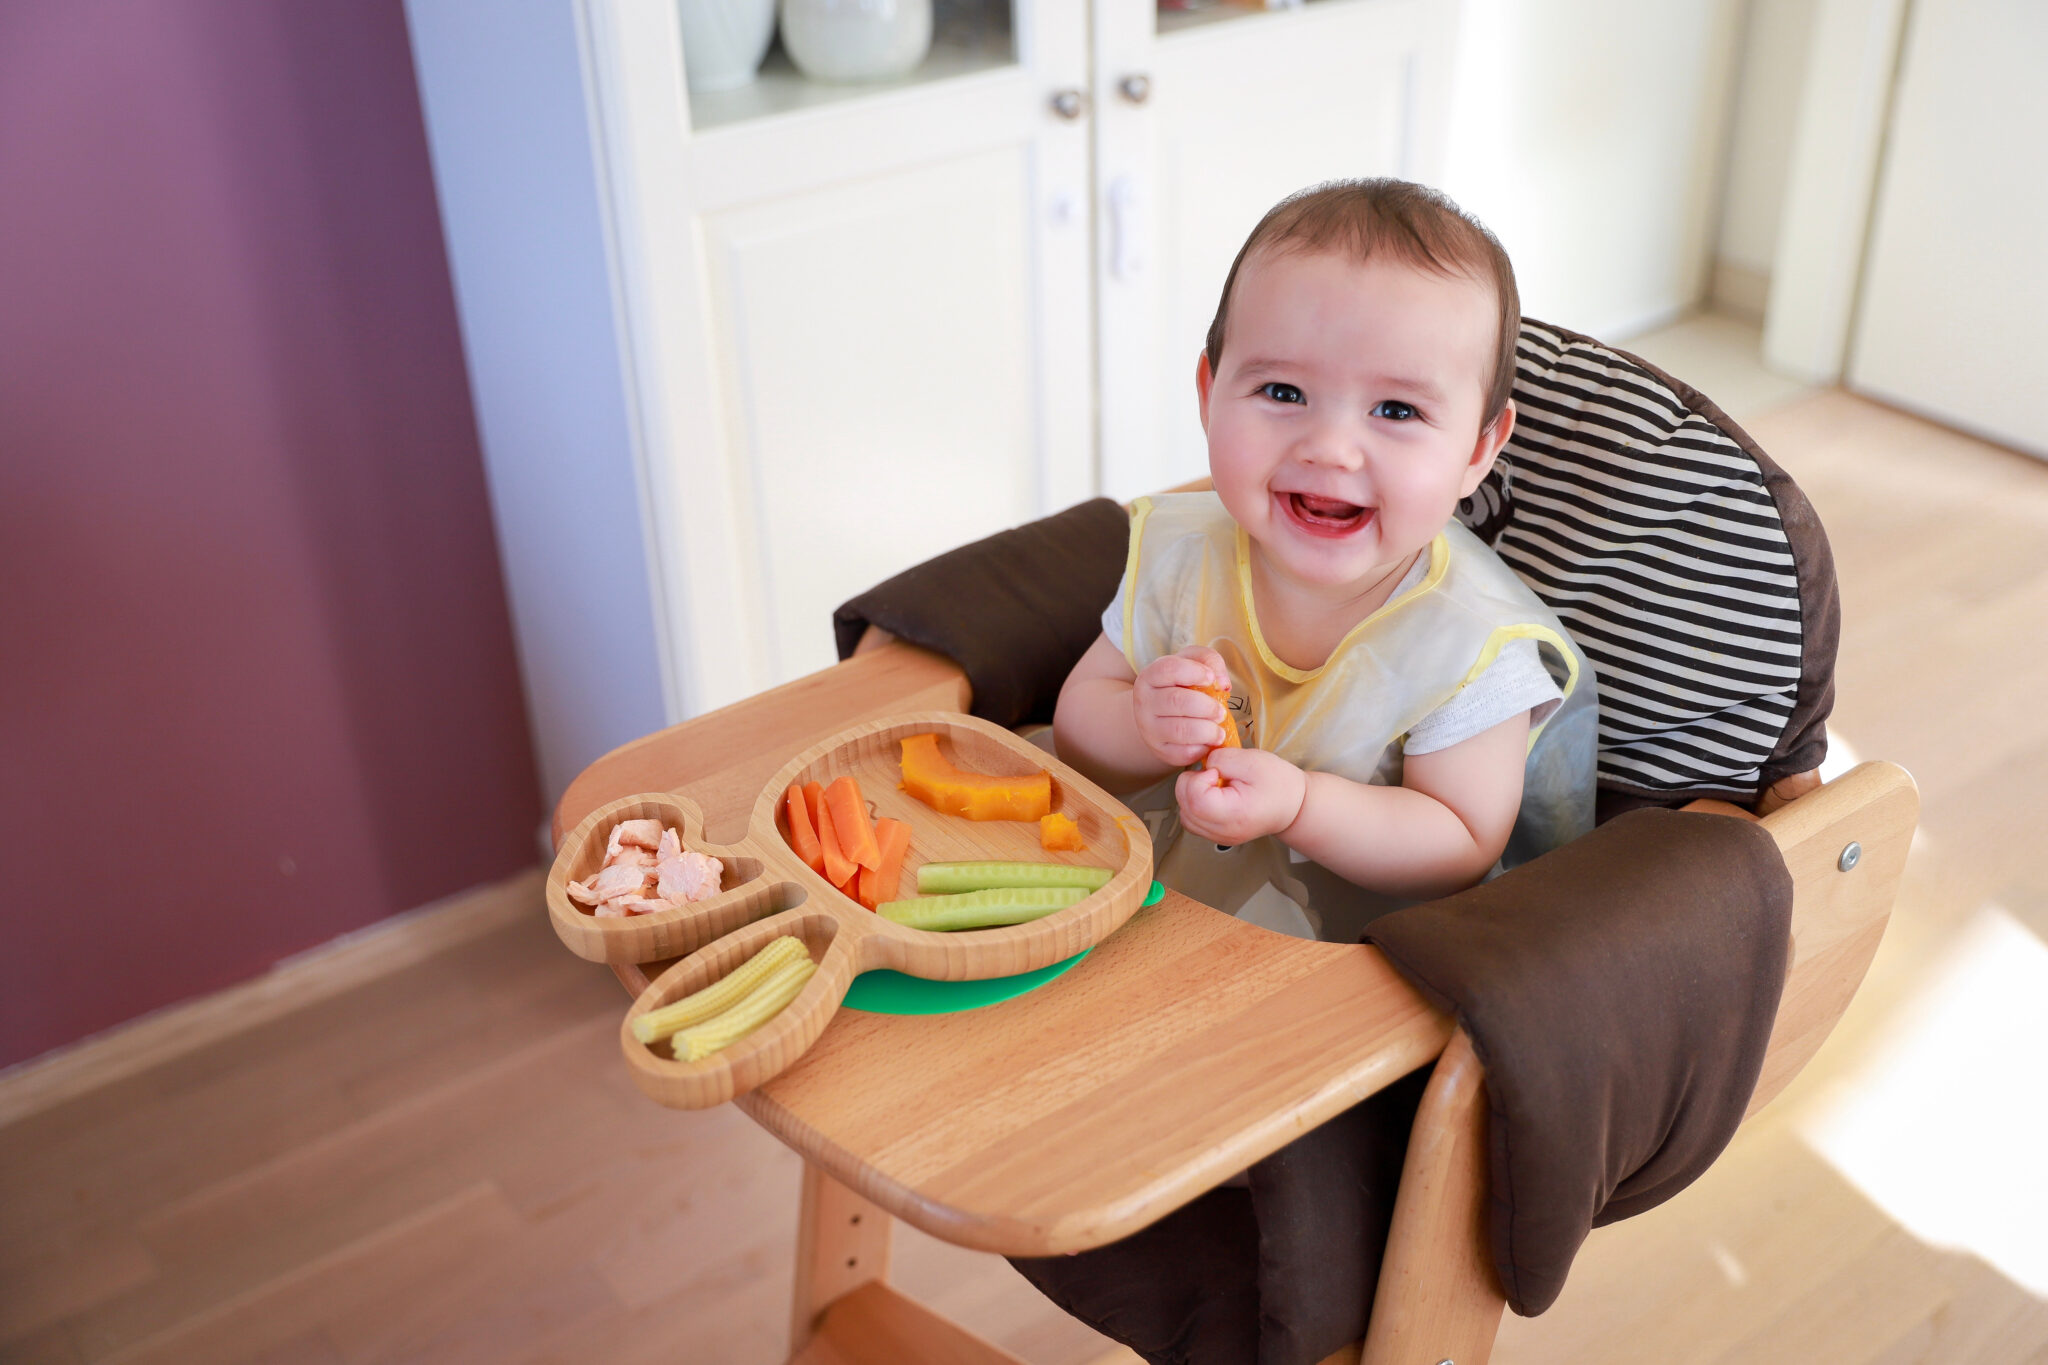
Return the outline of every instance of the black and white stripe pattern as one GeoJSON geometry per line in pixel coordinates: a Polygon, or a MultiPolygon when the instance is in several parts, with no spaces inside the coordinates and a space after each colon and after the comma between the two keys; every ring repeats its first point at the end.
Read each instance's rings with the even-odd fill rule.
{"type": "Polygon", "coordinates": [[[1753,791],[1791,716],[1802,671],[1802,620],[1795,558],[1761,469],[1731,436],[1686,406],[1660,378],[1609,349],[1525,320],[1520,336],[1515,433],[1488,481],[1459,511],[1561,618],[1596,667],[1601,701],[1599,773],[1602,784],[1649,793],[1753,791]]]}

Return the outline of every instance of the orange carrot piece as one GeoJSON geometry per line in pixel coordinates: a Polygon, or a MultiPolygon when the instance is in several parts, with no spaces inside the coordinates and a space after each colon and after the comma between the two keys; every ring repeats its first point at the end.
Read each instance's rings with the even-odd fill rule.
{"type": "MultiPolygon", "coordinates": [[[[1225,708],[1225,716],[1221,723],[1224,734],[1223,742],[1211,748],[1202,761],[1202,767],[1208,768],[1208,757],[1220,748],[1242,748],[1235,721],[1229,711],[1230,690],[1227,686],[1221,687],[1205,685],[1192,688],[1216,701],[1225,708]]],[[[1228,781],[1219,777],[1219,785],[1228,786],[1228,781]]]]}
{"type": "Polygon", "coordinates": [[[1241,747],[1241,741],[1234,719],[1229,714],[1230,689],[1226,687],[1206,686],[1197,686],[1192,689],[1209,697],[1225,707],[1226,715],[1221,724],[1224,731],[1224,740],[1217,747],[1241,747]]]}
{"type": "Polygon", "coordinates": [[[876,870],[857,866],[853,882],[853,898],[867,910],[875,910],[880,902],[876,899],[877,875],[876,870]]]}
{"type": "Polygon", "coordinates": [[[785,796],[785,810],[789,831],[788,841],[792,848],[807,865],[822,875],[825,868],[821,843],[813,826],[801,785],[791,784],[785,796]]]}
{"type": "Polygon", "coordinates": [[[911,831],[907,823],[890,818],[883,818],[875,823],[875,833],[881,856],[879,866],[870,873],[863,871],[863,885],[871,875],[874,880],[875,905],[896,899],[903,864],[910,845],[911,831]]]}
{"type": "Polygon", "coordinates": [[[825,869],[824,875],[832,885],[844,891],[849,884],[857,867],[845,854],[837,833],[830,805],[821,799],[815,812],[825,869]]]}
{"type": "Polygon", "coordinates": [[[880,855],[866,805],[856,780],[849,774],[835,779],[825,790],[825,800],[830,809],[843,852],[861,867],[872,869],[879,867],[880,855]]]}

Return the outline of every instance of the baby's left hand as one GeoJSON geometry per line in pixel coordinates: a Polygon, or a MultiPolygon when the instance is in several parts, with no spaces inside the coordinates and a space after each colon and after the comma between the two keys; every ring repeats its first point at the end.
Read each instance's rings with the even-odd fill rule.
{"type": "Polygon", "coordinates": [[[1224,844],[1239,844],[1264,835],[1280,833],[1294,823],[1306,796],[1306,773],[1273,753],[1258,749],[1217,748],[1208,755],[1205,768],[1185,770],[1175,782],[1182,826],[1200,837],[1224,844]]]}

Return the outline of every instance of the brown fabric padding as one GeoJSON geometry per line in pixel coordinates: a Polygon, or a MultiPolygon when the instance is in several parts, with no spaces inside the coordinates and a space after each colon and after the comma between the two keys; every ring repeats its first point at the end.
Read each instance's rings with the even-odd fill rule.
{"type": "Polygon", "coordinates": [[[1130,1347],[1153,1365],[1247,1365],[1258,1356],[1258,1231],[1249,1192],[1220,1186],[1127,1238],[1104,1247],[1061,1257],[1012,1259],[1011,1264],[1062,1309],[1105,1335],[1130,1347]]]}
{"type": "Polygon", "coordinates": [[[1485,1066],[1490,1110],[1490,1198],[1493,1260],[1509,1305],[1526,1316],[1553,1303],[1589,1228],[1641,1213],[1680,1191],[1707,1168],[1734,1135],[1755,1086],[1779,1002],[1788,959],[1792,882],[1771,835],[1752,820],[1648,809],[1634,811],[1498,879],[1444,900],[1396,911],[1373,922],[1366,934],[1425,995],[1461,1020],[1485,1066]]]}
{"type": "Polygon", "coordinates": [[[1061,684],[1100,632],[1100,616],[1118,590],[1126,564],[1130,515],[1121,505],[1102,497],[957,549],[896,576],[839,606],[833,618],[839,658],[848,658],[869,624],[953,660],[967,675],[972,692],[971,713],[1005,727],[1051,721],[1061,684]]]}
{"type": "Polygon", "coordinates": [[[1064,1310],[1159,1365],[1311,1365],[1363,1336],[1396,1196],[1407,1138],[1429,1073],[1426,1067],[1317,1127],[1248,1169],[1248,1188],[1217,1187],[1137,1234],[1106,1246],[1068,1256],[1011,1261],[1022,1274],[1064,1310]]]}

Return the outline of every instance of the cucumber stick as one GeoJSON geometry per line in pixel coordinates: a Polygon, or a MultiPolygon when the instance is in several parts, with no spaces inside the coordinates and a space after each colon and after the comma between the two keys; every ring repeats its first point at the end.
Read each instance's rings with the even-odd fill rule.
{"type": "Polygon", "coordinates": [[[977,929],[1029,922],[1076,903],[1090,893],[1083,887],[1015,888],[1011,887],[886,902],[877,907],[880,916],[912,928],[937,931],[977,929]]]}
{"type": "Polygon", "coordinates": [[[947,895],[999,888],[1079,888],[1090,892],[1106,884],[1114,876],[1112,869],[1051,862],[983,862],[937,862],[922,864],[917,873],[917,887],[920,895],[947,895]]]}

